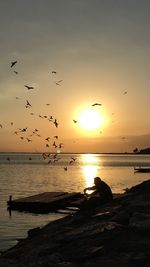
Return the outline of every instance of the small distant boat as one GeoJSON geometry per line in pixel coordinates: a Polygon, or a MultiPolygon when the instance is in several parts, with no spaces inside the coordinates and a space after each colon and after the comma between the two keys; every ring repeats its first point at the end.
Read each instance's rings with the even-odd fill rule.
{"type": "Polygon", "coordinates": [[[150,167],[136,167],[135,169],[134,167],[134,172],[148,173],[150,173],[150,167]]]}

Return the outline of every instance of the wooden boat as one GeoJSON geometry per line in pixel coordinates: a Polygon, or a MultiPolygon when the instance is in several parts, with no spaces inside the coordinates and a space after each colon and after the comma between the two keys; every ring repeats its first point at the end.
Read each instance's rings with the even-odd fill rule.
{"type": "Polygon", "coordinates": [[[150,167],[136,167],[135,169],[134,167],[134,172],[148,173],[150,173],[150,167]]]}

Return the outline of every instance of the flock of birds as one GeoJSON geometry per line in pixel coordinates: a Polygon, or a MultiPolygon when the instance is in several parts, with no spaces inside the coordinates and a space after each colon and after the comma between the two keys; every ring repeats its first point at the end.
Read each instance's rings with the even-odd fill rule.
{"type": "MultiPolygon", "coordinates": [[[[46,148],[50,148],[50,146],[51,146],[56,149],[56,153],[47,153],[47,152],[42,154],[42,158],[47,161],[48,164],[54,163],[60,160],[61,158],[59,155],[61,150],[64,146],[64,143],[60,142],[59,141],[58,143],[59,139],[58,135],[54,135],[52,143],[50,144],[51,137],[49,136],[45,137],[44,139],[46,148]]],[[[12,133],[17,136],[18,136],[20,140],[25,140],[29,143],[33,142],[35,136],[36,137],[42,137],[40,133],[40,130],[36,128],[32,129],[32,131],[29,131],[28,127],[23,127],[25,128],[18,128],[12,133]]],[[[58,128],[59,124],[57,119],[52,116],[38,114],[38,118],[45,119],[52,124],[57,128],[58,128]]],[[[13,61],[12,60],[10,67],[17,76],[18,74],[18,70],[14,69],[17,65],[18,61],[17,60],[13,61]]],[[[25,106],[26,110],[32,108],[32,103],[28,100],[26,100],[25,106]]],[[[36,88],[33,86],[25,84],[24,87],[28,90],[33,90],[36,88]]],[[[55,81],[55,86],[61,86],[63,80],[59,80],[55,81]]],[[[69,163],[69,165],[75,163],[76,159],[77,158],[71,157],[69,163]]],[[[90,105],[93,107],[102,105],[103,104],[97,102],[90,105]]],[[[52,69],[51,74],[56,76],[57,72],[53,70],[52,69]]],[[[78,123],[77,119],[72,119],[73,123],[78,123]]],[[[30,115],[35,116],[34,112],[30,112],[30,115]]],[[[66,171],[69,169],[65,165],[64,170],[66,171]]],[[[128,94],[126,90],[123,94],[123,95],[128,94]]],[[[16,97],[16,101],[17,100],[21,99],[17,96],[16,97]]],[[[46,103],[46,106],[50,106],[50,103],[46,103]]],[[[12,127],[14,124],[12,121],[10,124],[12,127]]],[[[0,122],[0,128],[3,128],[3,126],[0,122]]],[[[8,156],[7,160],[10,161],[10,159],[8,156]]],[[[122,137],[123,141],[126,137],[122,137]]],[[[30,158],[29,156],[29,160],[32,160],[31,156],[30,158]]]]}

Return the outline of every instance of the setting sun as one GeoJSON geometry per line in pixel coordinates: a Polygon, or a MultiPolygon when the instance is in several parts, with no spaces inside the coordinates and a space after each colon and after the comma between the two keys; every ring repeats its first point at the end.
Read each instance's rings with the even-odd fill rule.
{"type": "Polygon", "coordinates": [[[86,110],[81,113],[78,121],[81,128],[88,130],[93,130],[97,129],[101,127],[103,121],[102,117],[100,113],[92,109],[88,109],[86,110]]]}

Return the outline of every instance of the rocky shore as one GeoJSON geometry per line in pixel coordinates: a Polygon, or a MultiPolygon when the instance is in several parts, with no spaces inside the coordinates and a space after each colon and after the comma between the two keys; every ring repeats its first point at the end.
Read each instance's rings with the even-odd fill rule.
{"type": "Polygon", "coordinates": [[[140,184],[129,189],[123,194],[116,198],[109,204],[90,210],[81,211],[54,222],[50,223],[43,228],[36,228],[28,231],[28,236],[26,239],[20,240],[16,246],[2,253],[0,257],[0,267],[53,267],[57,266],[62,267],[75,267],[79,266],[86,267],[95,267],[99,266],[104,267],[146,267],[150,266],[150,179],[140,184]]]}

